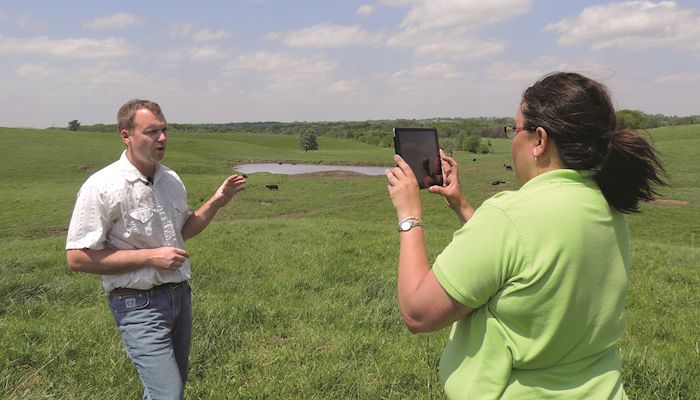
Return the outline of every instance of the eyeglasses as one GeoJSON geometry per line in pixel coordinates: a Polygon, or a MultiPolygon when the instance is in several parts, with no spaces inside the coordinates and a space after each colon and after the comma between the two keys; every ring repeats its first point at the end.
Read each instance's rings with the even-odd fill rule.
{"type": "Polygon", "coordinates": [[[519,128],[515,126],[504,126],[503,129],[504,133],[506,137],[512,140],[520,131],[529,131],[534,130],[537,128],[533,126],[529,127],[523,127],[519,128]]]}

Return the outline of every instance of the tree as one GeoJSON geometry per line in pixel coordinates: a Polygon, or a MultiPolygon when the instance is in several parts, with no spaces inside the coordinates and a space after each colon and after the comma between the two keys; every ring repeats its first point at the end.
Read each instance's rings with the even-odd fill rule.
{"type": "Polygon", "coordinates": [[[68,123],[68,130],[72,131],[76,131],[80,130],[80,122],[77,120],[73,120],[68,123]]]}
{"type": "Polygon", "coordinates": [[[476,153],[479,151],[481,144],[482,137],[478,135],[470,135],[465,138],[464,146],[466,150],[472,153],[476,153]]]}
{"type": "Polygon", "coordinates": [[[632,110],[628,110],[627,109],[616,112],[617,129],[639,129],[644,127],[643,121],[644,117],[640,111],[632,110]]]}
{"type": "Polygon", "coordinates": [[[449,138],[443,138],[441,142],[441,147],[445,152],[451,156],[452,156],[455,149],[455,138],[451,138],[447,137],[449,138]]]}
{"type": "Polygon", "coordinates": [[[299,135],[299,147],[307,152],[310,150],[317,150],[319,149],[317,141],[317,137],[316,134],[308,132],[304,132],[299,135]]]}

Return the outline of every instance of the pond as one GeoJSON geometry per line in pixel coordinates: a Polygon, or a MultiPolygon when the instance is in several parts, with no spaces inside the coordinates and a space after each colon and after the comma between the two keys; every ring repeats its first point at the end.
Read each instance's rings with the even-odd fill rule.
{"type": "Polygon", "coordinates": [[[287,175],[332,171],[348,171],[372,176],[383,175],[388,167],[367,166],[335,165],[303,164],[281,163],[255,163],[253,164],[240,164],[235,166],[234,169],[239,172],[245,174],[263,172],[278,174],[289,174],[287,175]]]}

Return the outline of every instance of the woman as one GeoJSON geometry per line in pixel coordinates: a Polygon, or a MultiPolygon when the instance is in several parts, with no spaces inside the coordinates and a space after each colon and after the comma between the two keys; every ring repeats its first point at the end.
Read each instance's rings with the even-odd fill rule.
{"type": "Polygon", "coordinates": [[[411,168],[397,155],[397,167],[387,171],[389,193],[401,224],[398,276],[398,294],[402,317],[412,333],[434,331],[452,324],[452,329],[439,364],[439,375],[449,399],[625,399],[617,347],[625,328],[625,295],[629,284],[630,258],[625,213],[636,212],[640,201],[654,198],[653,184],[665,184],[661,178],[665,173],[651,146],[632,131],[615,131],[615,113],[605,86],[576,73],[555,73],[541,79],[525,91],[515,115],[515,126],[505,128],[512,141],[512,156],[517,178],[523,185],[518,191],[495,194],[475,211],[461,191],[456,161],[441,152],[446,186],[431,186],[429,191],[443,196],[463,224],[430,269],[425,250],[420,194],[411,168]]]}

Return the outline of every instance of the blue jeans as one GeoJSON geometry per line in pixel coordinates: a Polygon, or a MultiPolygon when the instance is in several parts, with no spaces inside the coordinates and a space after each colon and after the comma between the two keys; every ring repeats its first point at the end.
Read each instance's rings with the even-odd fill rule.
{"type": "Polygon", "coordinates": [[[188,359],[190,350],[192,327],[191,291],[187,283],[174,288],[170,285],[138,293],[109,296],[109,305],[120,332],[129,357],[135,365],[144,387],[143,399],[183,399],[184,389],[188,374],[188,359]]]}

